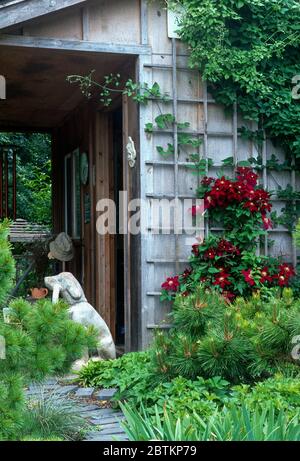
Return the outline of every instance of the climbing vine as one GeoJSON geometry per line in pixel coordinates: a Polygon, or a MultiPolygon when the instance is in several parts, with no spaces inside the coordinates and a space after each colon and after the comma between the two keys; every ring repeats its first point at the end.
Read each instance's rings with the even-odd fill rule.
{"type": "Polygon", "coordinates": [[[138,103],[143,104],[147,104],[149,100],[155,100],[166,101],[170,100],[168,93],[162,93],[160,87],[156,81],[151,87],[146,83],[138,83],[130,79],[122,83],[120,74],[111,74],[104,76],[104,80],[101,84],[94,78],[95,70],[92,70],[88,75],[69,75],[66,80],[70,83],[79,85],[82,94],[88,98],[91,98],[93,94],[92,90],[95,86],[99,91],[99,101],[106,107],[110,106],[112,102],[112,95],[115,93],[126,95],[138,103]]]}
{"type": "MultiPolygon", "coordinates": [[[[258,123],[258,130],[252,131],[245,127],[240,130],[241,138],[252,140],[261,151],[264,135],[264,130],[275,146],[283,147],[287,158],[281,163],[274,154],[267,160],[266,169],[278,171],[300,170],[300,106],[299,102],[300,76],[300,2],[296,0],[172,0],[167,2],[169,7],[180,11],[180,23],[179,34],[182,40],[189,45],[190,53],[190,66],[200,70],[204,79],[209,82],[209,90],[215,99],[229,109],[236,103],[244,118],[258,123]]],[[[292,231],[300,214],[300,207],[290,185],[284,195],[281,190],[277,196],[287,201],[281,215],[276,222],[285,226],[292,231]]],[[[258,170],[265,168],[261,158],[250,159],[251,166],[258,170]]]]}
{"type": "MultiPolygon", "coordinates": [[[[66,78],[69,83],[79,85],[82,94],[88,98],[92,97],[94,88],[98,89],[100,102],[106,107],[110,106],[113,100],[112,98],[114,93],[126,95],[138,103],[147,105],[150,100],[157,102],[160,114],[155,118],[154,123],[150,122],[146,123],[144,129],[148,136],[152,136],[156,132],[172,132],[175,125],[178,133],[178,145],[179,151],[186,153],[187,159],[187,167],[194,173],[198,175],[205,175],[207,168],[212,165],[211,159],[201,159],[198,150],[203,141],[200,138],[189,130],[190,126],[190,122],[186,121],[180,122],[176,120],[173,114],[163,112],[159,104],[170,101],[169,94],[162,92],[158,83],[156,81],[151,87],[146,83],[138,83],[130,79],[122,83],[120,74],[111,74],[104,76],[103,82],[99,83],[94,77],[94,69],[87,75],[71,75],[66,78]],[[188,153],[185,149],[189,147],[197,151],[188,153]]],[[[175,147],[173,143],[168,143],[166,147],[159,145],[156,146],[156,150],[164,159],[175,155],[175,147]]]]}
{"type": "MultiPolygon", "coordinates": [[[[156,82],[151,86],[143,82],[138,83],[130,79],[123,81],[120,74],[112,74],[106,75],[101,83],[96,80],[93,69],[88,75],[71,75],[66,78],[69,83],[79,85],[82,93],[88,98],[92,97],[94,87],[99,91],[99,100],[106,107],[111,105],[114,93],[126,95],[138,103],[145,105],[151,100],[157,104],[160,114],[151,122],[146,123],[144,129],[147,136],[152,136],[156,133],[163,132],[173,132],[173,127],[176,127],[178,138],[178,150],[186,155],[186,168],[193,174],[203,177],[214,164],[211,158],[203,159],[199,153],[199,148],[202,143],[202,139],[190,130],[190,122],[176,120],[172,113],[163,113],[161,104],[170,101],[169,93],[162,93],[160,85],[156,82]]],[[[274,226],[283,225],[292,232],[300,215],[300,194],[294,191],[289,184],[284,192],[280,187],[277,194],[278,198],[286,202],[279,217],[274,211],[271,215],[274,226]]],[[[269,170],[280,172],[295,170],[300,172],[300,161],[292,164],[291,155],[281,162],[273,153],[264,166],[269,170]]],[[[246,127],[239,128],[241,138],[253,141],[258,150],[261,150],[265,134],[261,128],[253,131],[246,127]]],[[[258,171],[263,170],[264,167],[261,154],[248,160],[238,162],[238,167],[251,167],[258,171]]],[[[175,154],[175,145],[169,142],[166,146],[156,145],[156,151],[166,160],[175,154]]],[[[224,167],[234,168],[234,157],[230,156],[222,161],[224,167]]],[[[218,87],[215,83],[212,88],[218,97],[218,87]]],[[[228,97],[228,106],[233,102],[228,97]]]]}
{"type": "Polygon", "coordinates": [[[275,142],[284,147],[288,158],[293,154],[300,160],[300,110],[299,97],[295,85],[300,79],[300,61],[299,56],[300,34],[300,4],[297,0],[173,0],[168,5],[174,8],[181,7],[180,35],[182,40],[187,43],[190,49],[190,66],[200,70],[204,78],[210,83],[209,88],[216,100],[229,108],[236,102],[245,119],[256,121],[266,130],[268,135],[275,142]]]}

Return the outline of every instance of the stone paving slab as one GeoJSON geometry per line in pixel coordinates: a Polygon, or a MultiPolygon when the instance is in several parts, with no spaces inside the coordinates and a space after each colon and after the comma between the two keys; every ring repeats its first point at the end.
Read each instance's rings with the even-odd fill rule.
{"type": "Polygon", "coordinates": [[[102,409],[97,405],[92,404],[88,405],[84,404],[84,402],[76,401],[74,398],[74,405],[78,407],[78,408],[82,413],[85,412],[98,411],[102,409]]]}
{"type": "Polygon", "coordinates": [[[84,440],[86,442],[112,442],[116,441],[116,442],[120,441],[128,442],[129,440],[127,436],[126,438],[126,435],[117,434],[119,435],[101,435],[101,433],[97,433],[97,435],[91,437],[84,440]]]}
{"type": "Polygon", "coordinates": [[[92,397],[94,392],[94,388],[78,388],[76,392],[75,393],[75,397],[80,398],[90,398],[92,397]]]}
{"type": "Polygon", "coordinates": [[[113,427],[107,427],[109,428],[104,427],[104,428],[100,430],[100,434],[103,435],[123,434],[124,434],[124,429],[120,426],[115,426],[113,427]]]}
{"type": "Polygon", "coordinates": [[[123,415],[121,416],[114,416],[106,418],[102,417],[98,418],[93,418],[89,421],[94,425],[106,425],[111,423],[118,422],[124,420],[124,416],[123,415]]]}
{"type": "Polygon", "coordinates": [[[121,429],[123,433],[123,430],[119,421],[113,421],[113,422],[105,424],[104,423],[100,423],[100,425],[99,425],[102,431],[112,429],[121,429]]]}
{"type": "Polygon", "coordinates": [[[56,393],[60,395],[67,395],[75,392],[78,388],[78,386],[76,385],[70,385],[66,386],[57,386],[55,390],[56,393]]]}
{"type": "Polygon", "coordinates": [[[108,408],[100,408],[100,407],[96,405],[92,405],[84,407],[82,407],[78,405],[78,408],[79,406],[81,412],[83,412],[96,411],[99,417],[111,416],[112,415],[116,414],[116,410],[108,408]]]}
{"type": "Polygon", "coordinates": [[[117,389],[116,388],[113,388],[109,389],[103,389],[98,392],[95,393],[95,396],[98,400],[107,401],[111,400],[113,396],[117,393],[117,389]]]}

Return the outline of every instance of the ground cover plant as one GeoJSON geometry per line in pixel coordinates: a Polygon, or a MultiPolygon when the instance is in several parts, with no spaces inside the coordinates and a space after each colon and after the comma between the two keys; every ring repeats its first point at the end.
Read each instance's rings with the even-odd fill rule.
{"type": "Polygon", "coordinates": [[[290,289],[285,289],[282,293],[274,291],[272,298],[262,299],[258,293],[249,299],[238,298],[231,305],[217,292],[201,287],[192,296],[177,295],[173,308],[172,317],[173,326],[169,332],[157,331],[155,341],[147,352],[127,354],[116,361],[90,363],[78,374],[81,385],[101,387],[117,387],[118,391],[113,400],[113,404],[123,409],[127,419],[126,430],[131,440],[296,440],[299,436],[298,425],[300,405],[300,375],[299,358],[292,357],[293,339],[300,331],[300,310],[299,301],[294,299],[290,289]]]}
{"type": "Polygon", "coordinates": [[[121,407],[126,417],[125,428],[130,440],[200,440],[299,440],[300,374],[295,370],[285,370],[285,373],[277,373],[274,377],[252,384],[232,385],[227,381],[219,377],[205,379],[201,377],[191,380],[179,376],[175,378],[160,382],[151,380],[151,362],[140,359],[140,354],[129,354],[137,366],[140,360],[139,367],[141,371],[139,381],[136,373],[134,383],[130,384],[131,369],[122,365],[121,359],[104,363],[90,363],[80,374],[81,383],[102,387],[119,386],[115,383],[120,383],[119,392],[114,398],[114,405],[121,407]],[[112,362],[119,362],[117,367],[112,368],[112,362]]]}

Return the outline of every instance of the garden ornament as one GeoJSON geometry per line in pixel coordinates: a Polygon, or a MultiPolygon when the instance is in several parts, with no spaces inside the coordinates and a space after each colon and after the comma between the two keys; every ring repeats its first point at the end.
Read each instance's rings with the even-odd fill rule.
{"type": "Polygon", "coordinates": [[[72,260],[74,256],[74,250],[72,240],[65,232],[63,232],[58,235],[54,241],[50,242],[50,251],[48,255],[49,259],[56,259],[63,262],[67,262],[72,260]]]}
{"type": "MultiPolygon", "coordinates": [[[[45,277],[45,284],[47,288],[53,291],[52,300],[53,303],[57,303],[60,296],[66,301],[69,306],[69,313],[72,320],[86,327],[94,327],[97,333],[98,339],[97,350],[99,356],[92,359],[101,360],[116,359],[116,351],[114,341],[107,325],[97,311],[88,303],[82,288],[76,278],[70,272],[63,272],[55,276],[45,277]]],[[[73,365],[73,369],[79,369],[86,364],[89,359],[89,357],[87,350],[84,357],[78,361],[73,365]]]]}
{"type": "Polygon", "coordinates": [[[134,142],[132,138],[129,136],[127,145],[126,146],[127,153],[128,159],[128,163],[130,167],[130,168],[134,168],[134,167],[136,163],[136,159],[137,155],[134,142]]]}

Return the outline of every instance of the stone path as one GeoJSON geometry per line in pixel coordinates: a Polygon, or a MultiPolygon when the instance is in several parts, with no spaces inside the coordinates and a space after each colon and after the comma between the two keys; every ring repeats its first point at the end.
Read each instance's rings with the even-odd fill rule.
{"type": "Polygon", "coordinates": [[[125,431],[121,426],[121,423],[124,418],[123,414],[119,411],[109,408],[104,408],[100,406],[100,402],[106,402],[110,400],[116,391],[115,389],[104,389],[96,392],[94,388],[82,388],[75,384],[71,384],[73,378],[67,378],[63,380],[50,379],[41,385],[32,385],[27,389],[26,394],[27,398],[31,399],[41,394],[41,388],[45,395],[53,393],[58,396],[67,397],[74,402],[74,406],[78,411],[78,415],[82,416],[88,422],[91,427],[90,431],[85,436],[84,441],[128,441],[125,431]]]}

